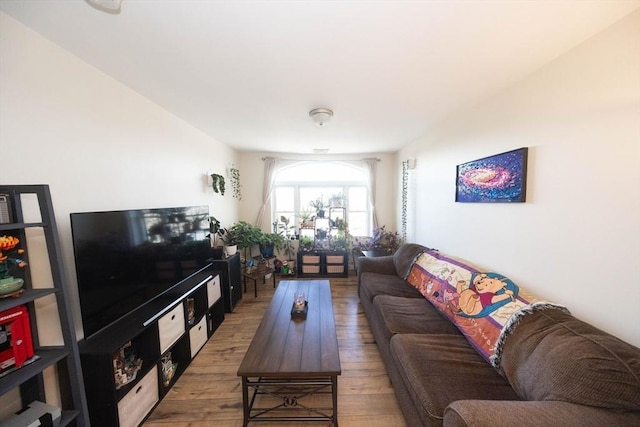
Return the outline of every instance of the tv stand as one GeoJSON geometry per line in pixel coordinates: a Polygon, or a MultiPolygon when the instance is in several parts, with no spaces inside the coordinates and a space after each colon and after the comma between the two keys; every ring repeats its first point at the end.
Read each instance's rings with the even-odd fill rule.
{"type": "Polygon", "coordinates": [[[91,422],[92,426],[138,426],[166,394],[224,319],[225,308],[219,274],[209,265],[178,285],[166,294],[152,301],[89,338],[81,340],[79,346],[91,422]]]}

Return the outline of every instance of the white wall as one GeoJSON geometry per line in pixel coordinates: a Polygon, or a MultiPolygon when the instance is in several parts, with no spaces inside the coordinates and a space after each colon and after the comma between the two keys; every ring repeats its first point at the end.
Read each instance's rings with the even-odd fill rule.
{"type": "Polygon", "coordinates": [[[0,13],[0,147],[1,156],[0,179],[1,184],[50,184],[54,206],[78,328],[80,324],[70,230],[69,216],[71,212],[196,205],[209,205],[211,213],[224,220],[233,221],[237,214],[237,205],[228,193],[223,197],[214,193],[206,184],[206,170],[224,174],[227,165],[235,160],[235,151],[206,135],[50,42],[5,14],[0,13]]]}
{"type": "Polygon", "coordinates": [[[549,300],[567,305],[575,315],[635,345],[640,345],[640,228],[640,12],[636,12],[547,65],[531,76],[498,96],[451,118],[424,137],[409,145],[398,154],[398,159],[417,158],[417,168],[412,173],[412,200],[416,208],[410,212],[414,240],[466,260],[479,267],[503,273],[520,285],[549,300]],[[524,146],[530,147],[527,202],[523,204],[462,204],[454,202],[455,165],[524,146]]]}

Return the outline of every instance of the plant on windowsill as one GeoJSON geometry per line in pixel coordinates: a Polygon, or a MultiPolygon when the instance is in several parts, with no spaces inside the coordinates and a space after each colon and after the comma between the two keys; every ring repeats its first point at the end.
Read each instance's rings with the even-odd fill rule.
{"type": "Polygon", "coordinates": [[[345,197],[342,193],[337,193],[332,195],[329,199],[329,207],[335,208],[339,208],[344,207],[346,198],[345,197]]]}
{"type": "Polygon", "coordinates": [[[327,205],[324,201],[324,199],[322,195],[321,196],[317,198],[317,199],[310,202],[309,201],[309,205],[315,209],[318,218],[324,218],[325,212],[327,205]]]}
{"type": "Polygon", "coordinates": [[[304,209],[299,212],[295,215],[299,218],[300,222],[299,224],[300,228],[313,228],[313,212],[308,209],[304,209]]]}

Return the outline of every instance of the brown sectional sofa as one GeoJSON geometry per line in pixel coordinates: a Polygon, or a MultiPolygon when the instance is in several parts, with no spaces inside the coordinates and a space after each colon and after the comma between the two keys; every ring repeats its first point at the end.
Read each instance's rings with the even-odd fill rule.
{"type": "Polygon", "coordinates": [[[428,248],[415,244],[404,244],[394,255],[375,258],[358,258],[358,290],[360,301],[371,328],[404,415],[409,426],[532,426],[551,425],[574,426],[640,426],[640,349],[607,334],[559,309],[547,309],[523,317],[504,344],[498,370],[482,357],[449,319],[441,314],[419,291],[404,280],[415,258],[428,248]]]}

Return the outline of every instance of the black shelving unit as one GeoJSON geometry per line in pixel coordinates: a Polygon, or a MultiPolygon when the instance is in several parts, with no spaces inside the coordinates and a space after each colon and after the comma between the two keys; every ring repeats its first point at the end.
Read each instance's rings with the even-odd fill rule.
{"type": "Polygon", "coordinates": [[[297,255],[298,277],[314,277],[318,276],[329,277],[348,277],[348,266],[349,256],[347,251],[329,250],[315,250],[311,251],[299,251],[297,255]]]}
{"type": "Polygon", "coordinates": [[[238,301],[243,297],[243,293],[241,283],[241,276],[240,253],[236,252],[235,254],[225,258],[211,261],[213,270],[218,271],[220,274],[222,290],[225,312],[229,313],[233,312],[238,301]]]}
{"type": "Polygon", "coordinates": [[[80,427],[89,425],[87,403],[74,325],[66,289],[68,285],[62,263],[62,257],[51,197],[48,185],[0,185],[0,194],[8,195],[12,222],[0,224],[0,235],[12,235],[20,240],[19,247],[26,250],[20,257],[27,262],[27,266],[13,275],[24,279],[24,291],[19,297],[0,298],[0,312],[22,305],[26,306],[29,313],[32,338],[36,360],[0,377],[0,396],[19,387],[23,407],[35,400],[46,402],[43,371],[52,366],[57,366],[58,384],[61,399],[62,411],[60,426],[75,425],[80,427]],[[30,252],[28,246],[27,229],[42,230],[46,243],[48,262],[50,267],[52,282],[48,288],[33,289],[29,261],[30,252]],[[38,313],[35,307],[35,301],[54,294],[56,300],[63,344],[54,346],[40,344],[36,321],[38,313]],[[40,221],[31,223],[24,223],[23,196],[28,197],[29,203],[34,196],[38,205],[40,221]]]}

